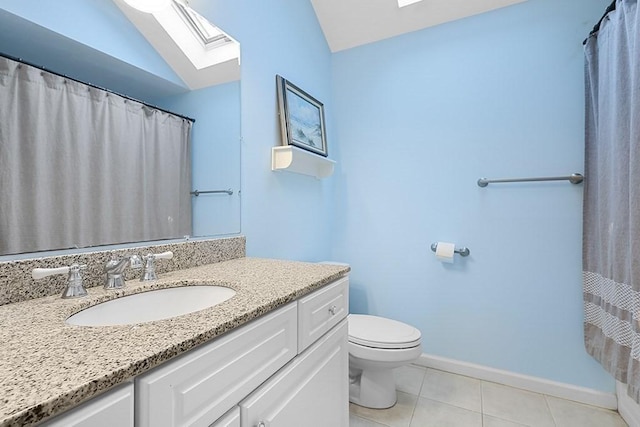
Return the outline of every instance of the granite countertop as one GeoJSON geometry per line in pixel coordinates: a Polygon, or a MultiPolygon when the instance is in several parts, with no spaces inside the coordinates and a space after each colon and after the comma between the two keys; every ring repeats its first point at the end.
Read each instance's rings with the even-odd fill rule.
{"type": "Polygon", "coordinates": [[[241,258],[163,274],[158,280],[151,282],[128,281],[125,290],[106,291],[99,287],[89,289],[89,297],[63,300],[58,295],[0,306],[0,361],[0,426],[26,426],[63,412],[182,353],[327,284],[346,274],[350,267],[266,259],[241,258]],[[198,284],[210,284],[228,286],[237,292],[233,298],[211,308],[174,318],[134,325],[90,327],[66,325],[65,321],[69,316],[91,305],[121,296],[153,289],[198,284]]]}

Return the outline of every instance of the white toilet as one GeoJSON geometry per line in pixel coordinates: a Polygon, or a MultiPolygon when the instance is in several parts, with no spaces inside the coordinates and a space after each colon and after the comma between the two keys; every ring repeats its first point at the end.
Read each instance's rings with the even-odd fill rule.
{"type": "MultiPolygon", "coordinates": [[[[386,318],[377,316],[357,314],[348,314],[349,379],[349,401],[364,407],[380,409],[387,408],[394,406],[397,400],[396,387],[393,369],[413,362],[422,354],[421,337],[420,331],[414,327],[401,322],[386,318]]],[[[326,261],[319,263],[346,266],[349,264],[337,262],[326,261]]]]}
{"type": "Polygon", "coordinates": [[[420,330],[401,322],[377,316],[354,314],[350,314],[348,318],[349,344],[349,401],[364,407],[381,409],[393,406],[397,400],[395,379],[392,369],[414,362],[422,354],[421,335],[420,330]]]}

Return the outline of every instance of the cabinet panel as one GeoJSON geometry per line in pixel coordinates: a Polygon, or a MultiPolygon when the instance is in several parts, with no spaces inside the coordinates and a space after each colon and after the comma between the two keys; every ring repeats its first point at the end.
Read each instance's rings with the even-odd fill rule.
{"type": "Polygon", "coordinates": [[[238,406],[234,408],[218,420],[209,427],[240,427],[240,410],[238,406]]]}
{"type": "Polygon", "coordinates": [[[336,325],[347,316],[349,303],[348,300],[348,289],[349,281],[348,277],[344,277],[329,285],[305,297],[301,298],[298,302],[298,315],[299,319],[298,340],[298,353],[300,353],[310,345],[336,325]]]}
{"type": "Polygon", "coordinates": [[[185,426],[208,426],[220,417],[296,355],[297,347],[297,313],[296,302],[253,321],[239,329],[212,341],[137,378],[136,426],[141,427],[185,426]]]}
{"type": "Polygon", "coordinates": [[[259,388],[240,404],[241,416],[241,427],[255,427],[261,422],[267,427],[298,427],[303,425],[307,427],[348,427],[348,364],[347,321],[343,320],[339,325],[291,362],[277,374],[259,388]]]}
{"type": "Polygon", "coordinates": [[[133,383],[126,383],[126,384],[93,399],[49,421],[42,424],[42,426],[51,427],[134,427],[134,387],[133,383]]]}

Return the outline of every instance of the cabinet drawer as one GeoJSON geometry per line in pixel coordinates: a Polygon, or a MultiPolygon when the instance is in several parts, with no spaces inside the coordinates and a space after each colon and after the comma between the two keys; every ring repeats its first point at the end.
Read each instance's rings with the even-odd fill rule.
{"type": "Polygon", "coordinates": [[[292,427],[296,426],[313,427],[348,427],[348,329],[347,320],[343,321],[292,361],[240,403],[241,419],[241,427],[253,427],[261,425],[268,427],[292,427]]]}
{"type": "Polygon", "coordinates": [[[298,301],[298,316],[299,320],[298,339],[298,353],[300,353],[310,345],[336,325],[347,316],[349,303],[348,302],[348,289],[349,281],[348,277],[344,277],[329,285],[316,291],[309,295],[302,298],[298,301]]]}
{"type": "Polygon", "coordinates": [[[220,417],[296,355],[297,346],[296,303],[291,304],[259,318],[244,326],[191,351],[184,355],[136,378],[136,427],[185,426],[208,426],[220,417]]]}
{"type": "Polygon", "coordinates": [[[51,427],[110,427],[114,426],[125,427],[134,427],[134,384],[129,382],[111,391],[109,391],[55,418],[48,422],[43,423],[42,426],[51,427]]]}

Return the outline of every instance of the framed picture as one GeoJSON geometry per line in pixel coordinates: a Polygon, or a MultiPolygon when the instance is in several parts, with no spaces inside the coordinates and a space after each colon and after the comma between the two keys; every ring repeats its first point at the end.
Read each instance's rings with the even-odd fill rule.
{"type": "Polygon", "coordinates": [[[282,145],[292,145],[324,156],[328,155],[325,132],[324,108],[322,103],[304,91],[277,74],[276,78],[282,137],[282,145]]]}

